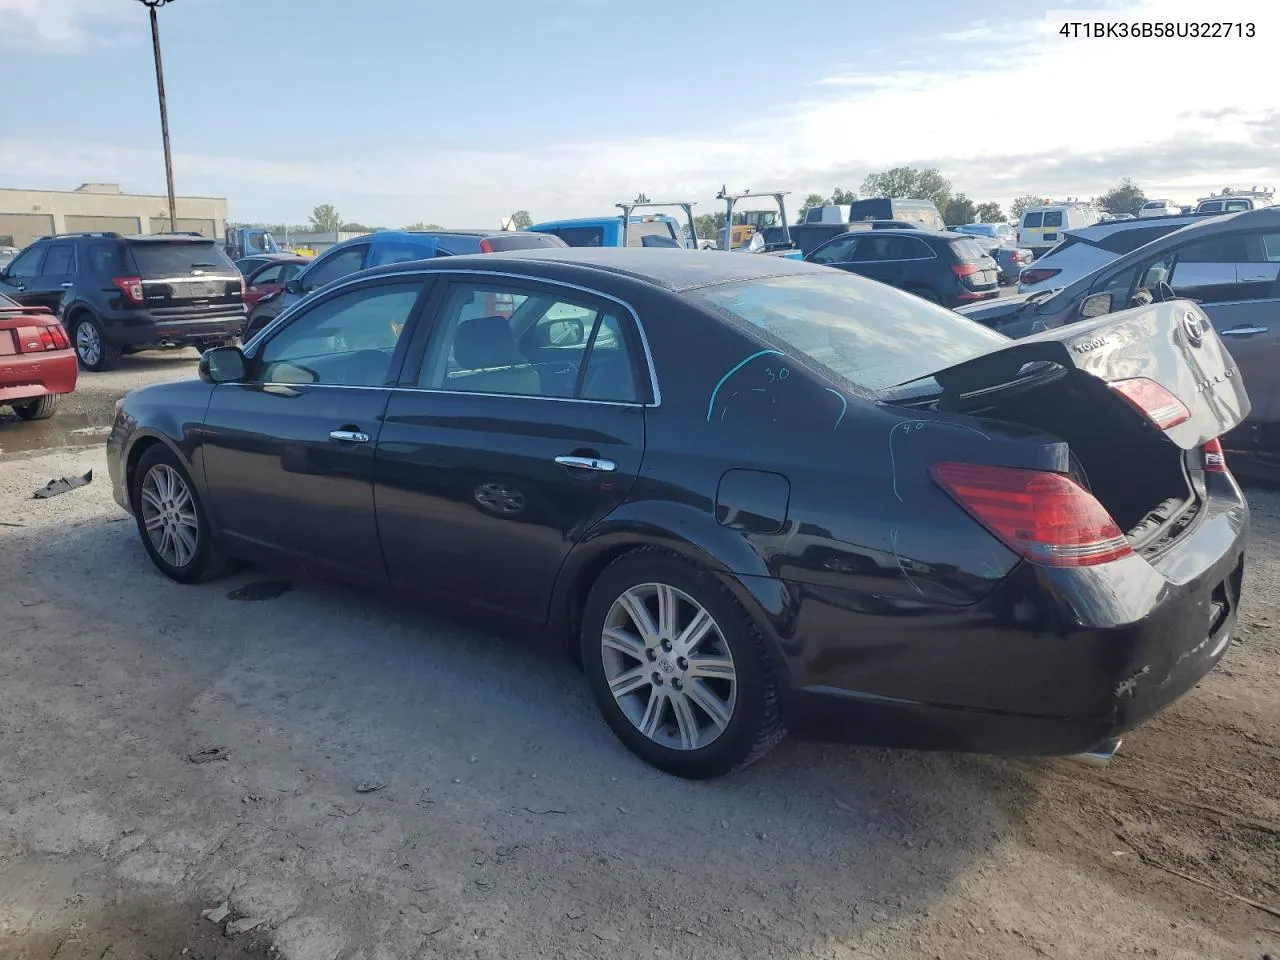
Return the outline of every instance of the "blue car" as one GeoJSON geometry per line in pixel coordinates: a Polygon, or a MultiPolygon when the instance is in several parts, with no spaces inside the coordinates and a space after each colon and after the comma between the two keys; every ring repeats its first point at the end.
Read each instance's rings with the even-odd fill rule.
{"type": "Polygon", "coordinates": [[[253,307],[242,334],[242,340],[247,340],[287,309],[314,291],[337,280],[362,270],[394,263],[454,255],[503,252],[540,247],[564,247],[564,242],[550,236],[534,235],[521,231],[457,230],[435,230],[431,231],[380,231],[341,242],[320,255],[286,285],[281,293],[264,299],[253,307]]]}
{"type": "MultiPolygon", "coordinates": [[[[570,247],[622,247],[622,215],[608,217],[582,218],[543,222],[526,228],[528,231],[557,237],[570,247]]],[[[627,231],[627,247],[685,247],[684,233],[677,218],[663,214],[646,214],[630,216],[627,231]]]]}

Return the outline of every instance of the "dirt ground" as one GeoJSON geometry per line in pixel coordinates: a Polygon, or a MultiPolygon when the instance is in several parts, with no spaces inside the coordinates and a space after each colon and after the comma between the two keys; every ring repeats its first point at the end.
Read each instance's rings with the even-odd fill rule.
{"type": "Polygon", "coordinates": [[[48,425],[0,420],[0,958],[10,960],[140,960],[144,958],[358,960],[428,957],[891,958],[1278,958],[1280,946],[1280,493],[1250,488],[1255,524],[1239,635],[1221,667],[1167,712],[1131,734],[1111,765],[919,754],[789,742],[736,777],[698,785],[663,776],[630,757],[595,714],[578,671],[520,636],[498,635],[383,597],[252,568],[218,583],[186,588],[166,581],[149,565],[133,527],[110,499],[101,440],[115,396],[145,380],[192,373],[192,361],[141,355],[111,375],[84,375],[78,396],[48,425]],[[49,479],[94,469],[94,482],[47,501],[30,499],[49,479]],[[218,924],[200,914],[226,901],[230,913],[218,924]]]}

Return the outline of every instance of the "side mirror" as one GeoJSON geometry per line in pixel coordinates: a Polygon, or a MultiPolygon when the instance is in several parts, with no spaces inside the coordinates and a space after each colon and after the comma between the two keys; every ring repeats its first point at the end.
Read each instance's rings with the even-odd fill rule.
{"type": "Polygon", "coordinates": [[[1112,312],[1113,298],[1111,293],[1098,293],[1086,297],[1082,302],[1080,308],[1080,315],[1082,319],[1089,319],[1107,315],[1112,312]]]}
{"type": "Polygon", "coordinates": [[[286,282],[284,286],[285,292],[292,295],[303,295],[304,292],[300,278],[293,278],[286,282]]]}
{"type": "Polygon", "coordinates": [[[574,318],[554,321],[548,325],[547,331],[548,346],[577,346],[584,342],[586,333],[585,324],[581,319],[574,318]]]}
{"type": "Polygon", "coordinates": [[[201,379],[213,384],[241,382],[246,378],[248,365],[247,359],[239,347],[217,347],[205,351],[201,357],[198,370],[201,379]]]}

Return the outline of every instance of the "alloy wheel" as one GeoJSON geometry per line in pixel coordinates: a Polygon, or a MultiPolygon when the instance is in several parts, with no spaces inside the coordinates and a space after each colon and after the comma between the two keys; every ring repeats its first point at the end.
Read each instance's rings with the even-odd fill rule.
{"type": "Polygon", "coordinates": [[[605,619],[601,637],[602,661],[610,693],[629,722],[648,739],[670,749],[688,751],[707,747],[724,733],[734,715],[738,684],[733,655],[712,615],[689,595],[667,584],[645,583],[629,588],[614,601],[605,619]]]}
{"type": "Polygon", "coordinates": [[[156,463],[146,475],[140,489],[140,507],[146,532],[158,555],[167,563],[176,568],[185,567],[195,556],[199,541],[199,524],[193,496],[182,476],[170,464],[156,463]]]}
{"type": "Polygon", "coordinates": [[[90,367],[97,365],[101,359],[102,353],[102,347],[100,335],[94,323],[86,320],[79,323],[76,328],[76,349],[83,364],[90,367]]]}

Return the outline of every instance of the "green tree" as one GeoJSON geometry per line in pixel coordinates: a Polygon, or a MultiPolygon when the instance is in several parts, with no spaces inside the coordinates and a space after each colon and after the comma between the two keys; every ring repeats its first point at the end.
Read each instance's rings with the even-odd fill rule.
{"type": "Polygon", "coordinates": [[[854,191],[846,190],[841,187],[835,187],[830,198],[825,203],[835,205],[847,205],[856,202],[858,198],[858,194],[854,191]]]}
{"type": "Polygon", "coordinates": [[[1025,194],[1014,199],[1011,205],[1011,217],[1016,220],[1019,220],[1026,209],[1030,207],[1043,205],[1046,201],[1045,198],[1035,195],[1025,194]]]}
{"type": "Polygon", "coordinates": [[[718,240],[720,231],[725,225],[727,215],[723,212],[697,215],[695,219],[695,226],[698,238],[703,239],[718,240]]]}
{"type": "Polygon", "coordinates": [[[977,212],[975,204],[962,192],[949,200],[944,210],[944,221],[947,226],[953,226],[971,223],[976,220],[977,212]]]}
{"type": "Polygon", "coordinates": [[[339,230],[342,222],[337,210],[330,204],[320,204],[313,209],[310,219],[312,229],[319,232],[335,232],[339,230]]]}
{"type": "Polygon", "coordinates": [[[402,228],[406,231],[412,231],[421,232],[441,229],[440,225],[434,223],[430,223],[420,221],[402,228]]]}
{"type": "Polygon", "coordinates": [[[1105,193],[1100,197],[1095,199],[1095,204],[1105,211],[1114,215],[1125,214],[1137,216],[1147,199],[1139,186],[1131,178],[1124,178],[1118,185],[1105,193]]]}
{"type": "Polygon", "coordinates": [[[347,222],[340,225],[339,230],[344,232],[367,233],[373,232],[374,228],[369,227],[359,222],[347,222]]]}
{"type": "Polygon", "coordinates": [[[994,202],[986,202],[977,205],[976,214],[979,221],[985,223],[997,223],[1005,221],[1005,216],[999,204],[994,202]]]}
{"type": "Polygon", "coordinates": [[[933,202],[940,212],[945,210],[951,196],[951,183],[935,168],[917,169],[909,167],[899,167],[869,175],[861,185],[862,196],[928,200],[933,202]]]}
{"type": "Polygon", "coordinates": [[[532,225],[533,221],[528,211],[523,209],[520,209],[511,214],[511,226],[516,229],[524,229],[532,225]]]}

